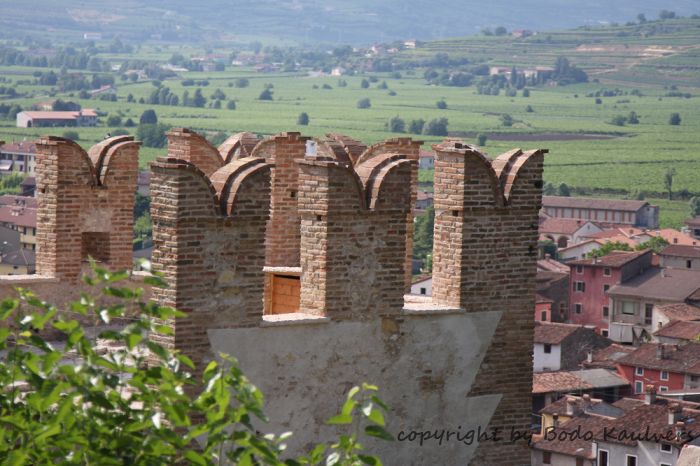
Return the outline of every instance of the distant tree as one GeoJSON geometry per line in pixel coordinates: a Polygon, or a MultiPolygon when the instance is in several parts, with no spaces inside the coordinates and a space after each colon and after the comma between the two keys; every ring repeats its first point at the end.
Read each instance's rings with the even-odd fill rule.
{"type": "Polygon", "coordinates": [[[229,100],[227,103],[226,108],[229,110],[235,110],[236,108],[236,102],[233,100],[229,100]]]}
{"type": "Polygon", "coordinates": [[[530,97],[530,90],[528,89],[523,89],[522,94],[522,96],[526,98],[530,97]]]}
{"type": "Polygon", "coordinates": [[[371,107],[371,102],[369,98],[363,98],[358,101],[356,105],[358,109],[366,109],[371,107]]]}
{"type": "Polygon", "coordinates": [[[614,251],[632,251],[632,248],[626,243],[617,241],[613,242],[608,242],[603,245],[598,249],[591,252],[587,254],[587,258],[601,257],[605,256],[609,254],[614,251]]]}
{"type": "Polygon", "coordinates": [[[595,99],[595,104],[599,105],[602,104],[602,99],[598,98],[595,99]]]}
{"type": "Polygon", "coordinates": [[[329,84],[325,83],[322,85],[322,89],[329,90],[334,89],[329,84]]]}
{"type": "Polygon", "coordinates": [[[144,111],[140,117],[139,122],[141,125],[148,124],[156,124],[158,123],[158,119],[155,110],[151,109],[148,109],[144,111]]]}
{"type": "Polygon", "coordinates": [[[239,78],[234,81],[234,83],[235,87],[239,88],[243,88],[248,87],[249,83],[249,80],[246,78],[239,78]]]}
{"type": "Polygon", "coordinates": [[[696,217],[700,216],[700,196],[695,196],[690,199],[689,205],[690,209],[690,216],[692,217],[696,217]]]}
{"type": "Polygon", "coordinates": [[[413,257],[416,259],[425,261],[428,255],[432,253],[433,247],[434,215],[435,216],[433,207],[431,206],[426,209],[425,214],[416,216],[414,230],[413,257]]]}
{"type": "Polygon", "coordinates": [[[397,116],[391,118],[386,125],[386,129],[391,132],[396,133],[401,133],[405,132],[406,125],[404,120],[397,116]]]}
{"type": "Polygon", "coordinates": [[[202,108],[204,107],[206,103],[206,99],[203,95],[203,94],[200,88],[196,89],[196,90],[191,102],[194,107],[202,108]]]}
{"type": "Polygon", "coordinates": [[[271,89],[267,88],[260,93],[258,100],[270,101],[273,100],[273,92],[271,89]]]}
{"type": "Polygon", "coordinates": [[[62,137],[68,139],[75,141],[77,141],[80,139],[79,134],[77,131],[73,130],[68,130],[63,132],[62,137]]]}
{"type": "Polygon", "coordinates": [[[544,182],[543,193],[545,195],[549,195],[549,196],[558,194],[557,189],[552,183],[550,183],[546,182],[545,184],[544,182]]]}
{"type": "Polygon", "coordinates": [[[503,126],[510,127],[513,125],[514,121],[511,115],[507,114],[503,114],[500,118],[501,123],[503,126]]]}
{"type": "Polygon", "coordinates": [[[147,147],[157,148],[161,148],[165,147],[167,140],[166,133],[170,128],[169,126],[161,123],[156,124],[143,124],[139,125],[136,135],[138,140],[142,141],[143,145],[147,147]]]}
{"type": "Polygon", "coordinates": [[[130,133],[129,131],[122,128],[118,128],[113,130],[109,133],[113,136],[129,135],[130,133]]]}
{"type": "Polygon", "coordinates": [[[217,100],[219,99],[215,100],[214,100],[212,104],[211,103],[212,108],[217,109],[221,109],[221,100],[217,100]]]}
{"type": "Polygon", "coordinates": [[[507,30],[506,28],[502,26],[495,27],[494,34],[498,36],[503,36],[507,34],[507,30]]]}
{"type": "Polygon", "coordinates": [[[382,81],[377,87],[379,89],[384,89],[382,90],[388,89],[388,85],[387,85],[386,81],[382,81]]]}
{"type": "Polygon", "coordinates": [[[308,114],[305,112],[303,112],[298,115],[297,122],[298,125],[306,126],[309,125],[310,120],[308,114]]]}
{"type": "Polygon", "coordinates": [[[666,10],[664,9],[659,12],[659,19],[663,20],[668,19],[672,19],[676,18],[676,13],[672,11],[666,10]]]}
{"type": "Polygon", "coordinates": [[[546,240],[538,242],[538,246],[544,254],[549,255],[551,258],[556,260],[558,257],[558,250],[557,246],[555,242],[551,240],[546,240]]]}
{"type": "Polygon", "coordinates": [[[664,174],[664,187],[668,194],[668,199],[672,201],[673,191],[672,192],[674,176],[676,175],[676,170],[673,168],[668,168],[664,174]]]}
{"type": "Polygon", "coordinates": [[[136,126],[134,122],[131,118],[129,118],[125,121],[124,126],[127,127],[132,127],[136,126]]]}
{"type": "Polygon", "coordinates": [[[528,113],[533,113],[534,111],[533,107],[531,105],[527,105],[525,108],[525,111],[528,113]]]}
{"type": "Polygon", "coordinates": [[[361,84],[361,88],[365,89],[368,88],[369,88],[370,84],[368,80],[366,79],[362,79],[361,84]]]}
{"type": "Polygon", "coordinates": [[[644,13],[640,13],[637,15],[637,19],[640,24],[646,23],[647,21],[647,19],[644,13]]]}
{"type": "Polygon", "coordinates": [[[558,194],[559,196],[570,197],[571,195],[569,187],[565,183],[561,183],[558,188],[558,194]]]}
{"type": "Polygon", "coordinates": [[[106,123],[106,125],[110,127],[122,126],[121,125],[121,117],[117,115],[111,115],[107,118],[106,123]]]}
{"type": "Polygon", "coordinates": [[[423,133],[423,129],[425,125],[425,120],[421,119],[416,119],[418,120],[412,120],[409,125],[409,132],[413,134],[421,134],[423,133]]]}
{"type": "Polygon", "coordinates": [[[477,138],[477,145],[483,147],[486,145],[487,139],[487,135],[485,134],[478,134],[476,140],[477,138]]]}
{"type": "Polygon", "coordinates": [[[226,95],[225,94],[222,90],[217,88],[212,94],[211,97],[211,99],[218,100],[224,100],[226,99],[226,95]]]}
{"type": "Polygon", "coordinates": [[[127,102],[129,103],[133,103],[135,100],[133,94],[132,95],[131,93],[127,95],[127,102]]]}
{"type": "Polygon", "coordinates": [[[639,124],[639,119],[637,114],[633,111],[631,111],[628,116],[627,119],[627,123],[631,124],[632,125],[639,124]]]}
{"type": "Polygon", "coordinates": [[[448,118],[439,118],[431,120],[425,125],[424,130],[424,134],[428,135],[439,136],[448,136],[448,118]]]}
{"type": "Polygon", "coordinates": [[[441,100],[436,102],[436,105],[438,109],[447,109],[447,104],[444,99],[441,100]]]}
{"type": "Polygon", "coordinates": [[[492,36],[493,34],[493,33],[490,28],[483,28],[481,31],[482,34],[486,36],[492,36]]]}
{"type": "Polygon", "coordinates": [[[624,126],[627,120],[628,119],[624,116],[622,115],[618,115],[613,117],[610,123],[617,126],[624,126]]]}
{"type": "Polygon", "coordinates": [[[669,124],[672,125],[680,125],[681,121],[681,117],[680,117],[679,113],[672,113],[670,116],[669,120],[669,124]]]}

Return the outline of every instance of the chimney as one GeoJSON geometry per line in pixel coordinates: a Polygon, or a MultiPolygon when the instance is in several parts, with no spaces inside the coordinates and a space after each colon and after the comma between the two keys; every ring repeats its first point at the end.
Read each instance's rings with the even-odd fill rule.
{"type": "Polygon", "coordinates": [[[559,414],[557,413],[553,413],[553,428],[557,428],[559,425],[559,414]]]}
{"type": "Polygon", "coordinates": [[[680,421],[682,413],[682,409],[679,403],[672,403],[668,409],[668,424],[673,425],[680,421]]]}
{"type": "Polygon", "coordinates": [[[545,254],[545,259],[551,259],[551,255],[548,253],[545,254]]]}
{"type": "Polygon", "coordinates": [[[679,421],[675,423],[675,435],[678,440],[682,439],[682,438],[685,433],[685,423],[681,421],[679,421]]]}
{"type": "Polygon", "coordinates": [[[572,417],[576,415],[578,410],[577,401],[575,398],[571,397],[567,397],[566,400],[566,415],[572,417]]]}
{"type": "Polygon", "coordinates": [[[587,356],[587,361],[588,363],[592,363],[593,361],[593,353],[592,351],[588,351],[587,356]]]}
{"type": "Polygon", "coordinates": [[[657,393],[655,387],[652,385],[647,385],[646,389],[645,398],[645,404],[647,405],[651,405],[655,403],[657,393]]]}
{"type": "Polygon", "coordinates": [[[664,359],[665,355],[664,346],[663,344],[659,343],[656,348],[656,358],[659,359],[664,359]]]}

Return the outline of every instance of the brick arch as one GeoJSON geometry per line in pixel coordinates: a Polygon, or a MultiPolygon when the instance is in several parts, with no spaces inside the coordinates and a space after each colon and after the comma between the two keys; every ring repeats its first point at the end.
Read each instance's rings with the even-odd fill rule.
{"type": "Polygon", "coordinates": [[[329,133],[325,135],[329,139],[341,144],[344,150],[352,164],[355,165],[358,159],[367,148],[365,144],[350,137],[345,135],[334,133],[329,133]]]}
{"type": "MultiPolygon", "coordinates": [[[[115,176],[124,176],[125,170],[129,173],[138,173],[138,153],[141,143],[130,138],[116,143],[112,145],[101,155],[99,167],[97,174],[99,182],[101,186],[109,186],[115,176]]],[[[138,180],[133,180],[134,185],[138,180]]]]}
{"type": "Polygon", "coordinates": [[[95,169],[96,177],[100,183],[103,173],[104,163],[104,159],[109,150],[116,145],[128,141],[134,141],[134,137],[127,135],[121,135],[119,136],[115,136],[104,140],[92,146],[88,151],[88,155],[95,169]]]}
{"type": "Polygon", "coordinates": [[[321,157],[340,162],[352,167],[352,162],[350,157],[341,143],[337,141],[328,139],[324,139],[313,137],[312,141],[316,143],[317,152],[316,153],[316,157],[321,157]]]}
{"type": "MultiPolygon", "coordinates": [[[[75,142],[69,139],[55,136],[49,136],[40,139],[37,145],[39,149],[38,153],[48,153],[48,147],[54,145],[60,146],[61,155],[64,159],[60,161],[63,167],[70,162],[64,158],[69,152],[71,157],[70,160],[73,169],[78,170],[80,174],[76,173],[76,179],[73,181],[80,181],[85,184],[96,185],[98,184],[95,168],[87,152],[79,145],[75,142]],[[46,151],[40,148],[43,147],[47,148],[46,151]],[[68,148],[68,152],[64,151],[68,148]]],[[[39,187],[39,182],[36,186],[39,187]]]]}
{"type": "Polygon", "coordinates": [[[225,164],[228,164],[234,160],[250,156],[255,146],[260,142],[260,138],[255,134],[248,132],[241,132],[233,135],[226,139],[218,148],[218,150],[225,164]]]}
{"type": "Polygon", "coordinates": [[[504,197],[504,201],[509,205],[517,204],[532,194],[541,193],[542,188],[541,175],[544,157],[546,150],[539,149],[520,153],[514,161],[507,173],[506,182],[503,189],[504,197]]]}
{"type": "Polygon", "coordinates": [[[213,174],[211,178],[212,184],[215,190],[221,211],[224,215],[232,216],[236,209],[236,201],[238,200],[242,184],[248,179],[264,173],[268,175],[262,177],[260,182],[270,185],[270,176],[271,164],[266,163],[264,159],[260,158],[246,157],[234,161],[226,165],[213,174]]]}
{"type": "Polygon", "coordinates": [[[194,164],[188,161],[184,160],[167,157],[161,157],[151,164],[152,170],[165,170],[170,171],[173,177],[176,171],[181,171],[198,181],[199,186],[191,186],[190,198],[195,199],[195,194],[212,200],[210,205],[201,205],[201,209],[209,209],[210,215],[222,215],[222,211],[218,201],[217,191],[206,173],[194,164]]]}
{"type": "Polygon", "coordinates": [[[184,128],[176,128],[167,133],[168,143],[168,156],[177,159],[188,162],[196,166],[204,173],[209,176],[225,164],[219,151],[215,148],[201,135],[191,130],[184,128]]]}
{"type": "Polygon", "coordinates": [[[370,209],[394,209],[403,210],[407,212],[411,210],[411,193],[410,189],[401,189],[410,183],[413,162],[405,159],[395,159],[382,166],[372,183],[373,189],[366,195],[371,198],[368,205],[370,209]]]}
{"type": "Polygon", "coordinates": [[[267,160],[274,160],[274,156],[275,140],[272,138],[266,138],[257,143],[249,155],[254,158],[263,158],[267,160]]]}

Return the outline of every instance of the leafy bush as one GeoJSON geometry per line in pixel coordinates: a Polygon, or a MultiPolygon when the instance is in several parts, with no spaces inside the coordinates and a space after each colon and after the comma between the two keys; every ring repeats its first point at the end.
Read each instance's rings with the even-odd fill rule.
{"type": "Polygon", "coordinates": [[[358,109],[366,109],[371,107],[371,102],[369,98],[363,98],[358,101],[356,105],[358,109]]]}
{"type": "Polygon", "coordinates": [[[409,125],[409,132],[413,134],[422,134],[425,124],[425,120],[421,119],[416,119],[418,120],[412,120],[409,125]]]}
{"type": "Polygon", "coordinates": [[[249,80],[246,78],[238,78],[234,83],[235,87],[239,88],[243,88],[248,87],[249,83],[249,80]]]}
{"type": "Polygon", "coordinates": [[[401,133],[405,132],[406,125],[404,120],[397,116],[391,118],[386,125],[386,129],[391,132],[396,133],[401,133]]]}
{"type": "Polygon", "coordinates": [[[370,84],[368,80],[366,79],[362,79],[361,84],[361,88],[365,89],[368,88],[369,88],[370,84]]]}
{"type": "Polygon", "coordinates": [[[170,126],[160,123],[156,124],[143,124],[138,126],[136,136],[138,140],[142,141],[143,145],[147,147],[158,148],[164,148],[167,142],[166,132],[170,129],[170,126]]]}
{"type": "Polygon", "coordinates": [[[447,109],[447,104],[444,99],[436,102],[436,107],[439,109],[447,109]]]}
{"type": "Polygon", "coordinates": [[[448,118],[439,118],[431,120],[425,125],[424,130],[424,134],[428,135],[441,136],[448,136],[448,118]]]}
{"type": "Polygon", "coordinates": [[[260,94],[258,98],[258,100],[262,100],[269,101],[273,100],[273,92],[270,88],[265,88],[260,94]]]}
{"type": "Polygon", "coordinates": [[[627,120],[626,116],[620,115],[616,115],[618,116],[613,117],[611,121],[609,122],[613,125],[620,126],[624,126],[627,120]]]}
{"type": "Polygon", "coordinates": [[[236,108],[236,102],[233,100],[229,100],[227,103],[226,108],[229,110],[235,110],[236,108]]]}
{"type": "Polygon", "coordinates": [[[680,125],[681,121],[681,117],[680,117],[679,113],[672,113],[670,116],[669,120],[669,124],[672,125],[680,125]]]}
{"type": "Polygon", "coordinates": [[[154,124],[158,123],[158,119],[155,111],[151,109],[149,109],[144,111],[140,117],[139,122],[141,124],[154,124]]]}
{"type": "Polygon", "coordinates": [[[68,139],[75,141],[81,140],[80,139],[79,134],[77,131],[73,130],[67,130],[62,133],[62,137],[68,139]]]}
{"type": "Polygon", "coordinates": [[[121,119],[122,118],[117,115],[111,115],[107,118],[106,123],[106,125],[110,127],[114,127],[122,125],[121,124],[121,119]]]}
{"type": "Polygon", "coordinates": [[[507,114],[503,114],[500,118],[501,123],[503,126],[510,127],[513,125],[514,121],[511,115],[507,114]]]}
{"type": "Polygon", "coordinates": [[[487,139],[487,135],[485,134],[478,134],[477,137],[477,145],[482,146],[482,147],[486,145],[487,139]]]}
{"type": "Polygon", "coordinates": [[[300,113],[297,119],[297,124],[300,125],[306,126],[308,125],[310,120],[308,114],[305,112],[301,112],[303,113],[300,113]]]}
{"type": "MultiPolygon", "coordinates": [[[[342,435],[337,443],[317,445],[305,458],[283,460],[284,440],[292,434],[264,435],[256,431],[252,420],[267,421],[263,411],[263,394],[244,376],[235,359],[222,355],[221,362],[211,361],[201,372],[201,378],[193,376],[198,370],[188,357],[156,343],[149,335],[172,335],[172,329],[161,322],[187,315],[172,308],[141,300],[145,290],[119,285],[129,275],[125,272],[110,273],[92,263],[93,274],[82,279],[96,290],[94,295],[87,293],[62,309],[41,300],[29,290],[17,289],[19,298],[8,298],[0,303],[0,349],[4,354],[0,364],[0,418],[3,425],[0,441],[0,455],[8,465],[50,464],[151,465],[195,464],[284,465],[318,464],[337,465],[381,464],[378,458],[360,453],[359,433],[383,439],[394,440],[384,427],[386,406],[376,395],[377,387],[365,384],[350,390],[339,414],[329,419],[328,424],[354,426],[353,433],[342,435]],[[113,326],[98,328],[92,337],[79,321],[97,322],[113,326]],[[54,345],[43,337],[48,331],[58,335],[64,344],[54,345]],[[111,350],[101,351],[97,342],[105,342],[111,350]],[[121,329],[114,329],[114,323],[124,322],[121,329]]],[[[157,275],[146,278],[146,284],[164,287],[165,283],[157,275]]]]}

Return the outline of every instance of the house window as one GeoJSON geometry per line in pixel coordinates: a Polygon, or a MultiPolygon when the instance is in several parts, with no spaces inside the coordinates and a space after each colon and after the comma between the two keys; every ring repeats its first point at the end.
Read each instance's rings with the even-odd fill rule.
{"type": "Polygon", "coordinates": [[[546,311],[542,311],[541,314],[541,321],[545,322],[546,320],[547,322],[547,313],[546,311]]]}
{"type": "Polygon", "coordinates": [[[686,268],[692,268],[692,261],[690,260],[686,260],[686,268]]]}
{"type": "Polygon", "coordinates": [[[551,353],[552,346],[550,345],[552,344],[544,344],[544,353],[549,354],[551,353]]]}
{"type": "Polygon", "coordinates": [[[577,303],[573,306],[575,306],[575,313],[577,314],[581,314],[582,312],[582,304],[578,303],[577,303]]]}
{"type": "Polygon", "coordinates": [[[609,332],[608,329],[602,329],[601,331],[601,335],[604,337],[608,337],[609,336],[609,332]]]}
{"type": "Polygon", "coordinates": [[[623,314],[630,315],[634,315],[636,314],[635,309],[635,303],[632,301],[622,301],[622,307],[621,311],[623,314]]]}
{"type": "Polygon", "coordinates": [[[605,267],[603,270],[603,275],[608,277],[611,276],[611,269],[609,267],[605,267]]]}
{"type": "Polygon", "coordinates": [[[644,374],[644,368],[640,367],[636,367],[635,370],[635,375],[639,376],[643,376],[644,374]]]}
{"type": "Polygon", "coordinates": [[[651,325],[652,323],[653,308],[653,304],[647,304],[649,303],[645,304],[645,325],[651,325]]]}
{"type": "Polygon", "coordinates": [[[667,371],[663,370],[662,370],[660,374],[660,380],[667,381],[669,380],[669,376],[667,371]]]}
{"type": "Polygon", "coordinates": [[[543,452],[543,464],[551,464],[551,452],[543,452]]]}
{"type": "Polygon", "coordinates": [[[608,291],[610,289],[610,285],[609,284],[605,284],[604,286],[603,284],[603,289],[604,293],[608,291]]]}
{"type": "Polygon", "coordinates": [[[585,282],[577,281],[575,283],[575,291],[578,292],[585,292],[585,282]]]}
{"type": "Polygon", "coordinates": [[[568,305],[564,302],[561,302],[559,306],[559,312],[561,316],[565,315],[566,311],[566,306],[568,305]]]}
{"type": "Polygon", "coordinates": [[[691,382],[697,382],[700,378],[700,377],[695,375],[691,375],[690,378],[691,382]]]}
{"type": "Polygon", "coordinates": [[[422,287],[420,289],[420,294],[422,295],[426,295],[427,293],[427,292],[426,288],[422,287]]]}
{"type": "Polygon", "coordinates": [[[604,318],[610,317],[609,316],[609,307],[607,306],[603,306],[602,314],[604,318]]]}
{"type": "Polygon", "coordinates": [[[635,384],[635,394],[640,394],[644,393],[644,387],[642,382],[640,381],[636,381],[635,384]]]}
{"type": "Polygon", "coordinates": [[[581,265],[577,265],[576,268],[576,273],[579,274],[583,274],[583,266],[581,265]]]}
{"type": "Polygon", "coordinates": [[[662,392],[666,392],[668,391],[668,387],[666,386],[659,386],[659,391],[662,392]]]}
{"type": "Polygon", "coordinates": [[[609,452],[605,450],[599,450],[598,459],[598,466],[609,466],[609,452]]]}
{"type": "Polygon", "coordinates": [[[626,466],[637,466],[637,457],[633,455],[627,455],[626,458],[626,466]]]}
{"type": "Polygon", "coordinates": [[[576,460],[576,466],[584,466],[584,459],[582,458],[577,457],[576,460]]]}

